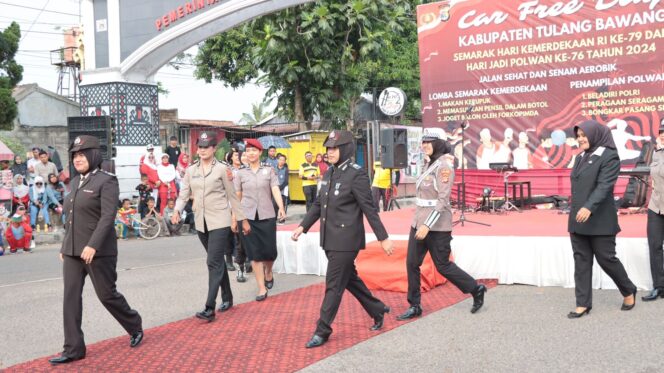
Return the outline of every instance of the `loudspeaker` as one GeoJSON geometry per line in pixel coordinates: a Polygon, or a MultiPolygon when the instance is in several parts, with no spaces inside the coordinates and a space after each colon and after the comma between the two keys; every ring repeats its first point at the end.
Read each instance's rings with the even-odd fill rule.
{"type": "Polygon", "coordinates": [[[68,117],[67,121],[68,123],[69,145],[73,142],[77,136],[84,135],[96,136],[99,139],[101,148],[102,156],[104,160],[111,160],[113,156],[114,126],[114,119],[109,116],[85,116],[83,117],[68,117]]]}
{"type": "MultiPolygon", "coordinates": [[[[101,167],[104,170],[111,173],[115,173],[115,162],[111,159],[115,156],[113,144],[115,140],[114,118],[107,116],[86,116],[82,117],[67,117],[68,127],[68,134],[69,144],[73,143],[76,137],[82,135],[96,136],[99,140],[103,161],[101,167]]],[[[70,162],[70,180],[78,174],[70,162]]]]}
{"type": "Polygon", "coordinates": [[[407,141],[407,129],[402,129],[391,128],[389,129],[382,129],[380,132],[381,166],[384,168],[390,168],[397,169],[406,168],[408,164],[407,141]]]}

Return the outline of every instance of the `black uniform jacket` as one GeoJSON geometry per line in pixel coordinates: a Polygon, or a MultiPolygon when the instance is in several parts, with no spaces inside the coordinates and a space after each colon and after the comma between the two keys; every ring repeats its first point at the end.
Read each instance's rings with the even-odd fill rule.
{"type": "Polygon", "coordinates": [[[369,179],[365,171],[359,166],[348,160],[338,167],[330,168],[323,177],[318,197],[301,223],[306,233],[320,217],[321,222],[320,233],[320,246],[327,251],[359,251],[366,246],[363,219],[363,213],[367,219],[379,241],[387,239],[388,235],[380,219],[372,198],[369,179]]]}
{"type": "Polygon", "coordinates": [[[79,187],[81,175],[77,175],[71,182],[72,191],[65,199],[63,207],[66,214],[65,235],[61,251],[62,254],[72,256],[80,256],[85,246],[89,246],[96,250],[95,256],[117,256],[117,243],[114,224],[116,216],[119,194],[118,180],[114,175],[99,169],[91,172],[79,187]]]}
{"type": "Polygon", "coordinates": [[[580,164],[582,155],[577,155],[571,175],[571,209],[568,222],[568,232],[584,235],[614,235],[621,231],[618,224],[617,213],[613,196],[614,187],[620,171],[620,160],[616,150],[601,147],[592,154],[587,162],[580,164]],[[583,206],[591,211],[591,216],[585,223],[576,223],[576,214],[583,206]]]}

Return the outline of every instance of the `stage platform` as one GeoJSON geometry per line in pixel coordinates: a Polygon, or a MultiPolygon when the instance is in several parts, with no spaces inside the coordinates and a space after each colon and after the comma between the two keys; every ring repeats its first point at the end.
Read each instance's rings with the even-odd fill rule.
{"type": "MultiPolygon", "coordinates": [[[[574,287],[574,261],[567,226],[568,215],[562,214],[555,210],[527,210],[522,212],[511,212],[504,214],[473,213],[466,215],[466,219],[492,224],[488,227],[466,222],[464,226],[458,225],[453,230],[452,250],[455,262],[473,276],[482,279],[497,279],[500,284],[526,284],[538,286],[574,287]]],[[[327,260],[319,245],[319,227],[318,222],[308,233],[301,236],[297,243],[290,239],[291,232],[297,225],[280,226],[277,233],[278,257],[273,268],[279,273],[308,274],[325,275],[327,260]]],[[[617,238],[617,253],[633,282],[641,289],[650,289],[652,284],[646,235],[646,214],[641,214],[619,215],[619,223],[622,229],[617,238]]],[[[392,240],[407,240],[414,208],[380,213],[381,219],[385,225],[392,240]]],[[[593,288],[615,289],[615,283],[595,264],[593,271],[593,288]]],[[[366,220],[367,244],[376,240],[366,220]]]]}

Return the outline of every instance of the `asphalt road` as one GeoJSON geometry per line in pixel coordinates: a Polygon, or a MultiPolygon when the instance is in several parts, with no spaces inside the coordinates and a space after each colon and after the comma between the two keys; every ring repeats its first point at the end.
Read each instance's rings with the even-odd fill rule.
{"type": "MultiPolygon", "coordinates": [[[[478,314],[470,315],[470,300],[434,313],[425,312],[422,318],[345,350],[306,368],[304,372],[400,372],[406,370],[441,372],[518,372],[533,371],[556,372],[582,371],[589,372],[664,372],[659,358],[664,350],[664,300],[648,303],[638,300],[635,309],[626,313],[619,310],[622,298],[616,290],[594,291],[594,309],[590,315],[577,320],[567,320],[566,315],[574,306],[573,289],[543,288],[528,286],[499,286],[487,292],[486,305],[478,314]]],[[[24,361],[60,352],[63,340],[62,323],[62,291],[61,266],[57,258],[58,246],[40,247],[33,254],[18,254],[0,257],[0,369],[24,361]]],[[[196,236],[120,241],[118,290],[125,295],[132,306],[140,311],[147,328],[190,317],[202,308],[206,293],[207,274],[203,249],[196,236]]],[[[124,331],[100,304],[89,281],[84,293],[83,329],[88,343],[124,335],[124,331]]],[[[278,275],[273,293],[288,291],[322,281],[322,277],[312,276],[278,275]]],[[[252,301],[256,292],[255,282],[251,279],[242,285],[232,280],[235,303],[252,301]]],[[[404,311],[395,309],[390,317],[404,311]]]]}
{"type": "MultiPolygon", "coordinates": [[[[44,356],[57,354],[61,351],[63,341],[62,318],[62,297],[63,292],[61,264],[58,258],[59,246],[39,247],[31,254],[22,253],[0,257],[0,369],[25,361],[44,356]]],[[[197,235],[167,238],[160,238],[150,241],[132,239],[119,242],[118,290],[125,295],[130,305],[141,313],[145,329],[190,317],[203,308],[207,292],[207,270],[205,262],[205,253],[197,235]]],[[[89,279],[84,290],[83,328],[87,344],[113,337],[125,335],[124,331],[103,307],[96,297],[89,279]]],[[[272,294],[288,291],[322,281],[322,276],[277,275],[272,294]]],[[[233,272],[232,288],[236,304],[253,301],[257,291],[253,277],[243,284],[236,283],[233,272]]]]}

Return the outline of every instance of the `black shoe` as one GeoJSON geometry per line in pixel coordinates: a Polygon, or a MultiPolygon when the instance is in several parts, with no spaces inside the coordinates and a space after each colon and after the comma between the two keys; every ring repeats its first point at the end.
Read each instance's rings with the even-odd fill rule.
{"type": "Polygon", "coordinates": [[[233,263],[232,256],[228,255],[226,255],[226,263],[227,271],[235,271],[236,269],[233,263]]]}
{"type": "Polygon", "coordinates": [[[144,332],[142,331],[138,331],[131,336],[130,341],[130,347],[134,348],[141,344],[142,341],[144,336],[144,332]]]}
{"type": "Polygon", "coordinates": [[[210,322],[214,321],[215,317],[215,312],[213,308],[207,308],[203,311],[199,312],[197,312],[195,316],[200,319],[206,320],[206,321],[210,322]]]}
{"type": "Polygon", "coordinates": [[[470,312],[474,314],[475,313],[481,308],[482,308],[484,301],[484,295],[487,291],[488,290],[484,284],[479,284],[476,288],[471,294],[472,294],[474,301],[470,312]]]}
{"type": "Polygon", "coordinates": [[[233,307],[233,302],[231,301],[225,301],[227,302],[222,302],[219,308],[218,309],[219,312],[224,312],[228,310],[233,307]]]}
{"type": "Polygon", "coordinates": [[[268,293],[267,290],[264,294],[256,296],[255,300],[259,302],[262,301],[263,301],[268,297],[268,293]]]}
{"type": "Polygon", "coordinates": [[[75,358],[69,357],[62,355],[61,356],[49,359],[49,363],[53,365],[60,365],[70,363],[75,361],[84,359],[85,357],[86,356],[75,358]]]}
{"type": "Polygon", "coordinates": [[[321,346],[327,342],[328,338],[322,337],[316,334],[306,343],[305,347],[308,348],[313,348],[321,346]]]}
{"type": "Polygon", "coordinates": [[[384,322],[384,315],[390,312],[390,308],[388,306],[384,306],[383,313],[381,313],[379,317],[374,318],[374,325],[369,329],[372,331],[376,331],[380,330],[383,326],[384,322]]]}
{"type": "Polygon", "coordinates": [[[253,271],[253,269],[250,263],[245,263],[245,272],[248,273],[252,273],[253,271]]]}
{"type": "Polygon", "coordinates": [[[659,288],[655,288],[647,295],[642,297],[642,301],[653,301],[657,299],[658,297],[663,298],[664,298],[664,290],[663,290],[659,288]]]}
{"type": "Polygon", "coordinates": [[[628,305],[624,303],[622,304],[621,309],[623,311],[628,311],[634,308],[636,303],[636,297],[637,291],[635,290],[633,294],[633,296],[634,302],[630,305],[628,305]]]}
{"type": "Polygon", "coordinates": [[[274,284],[274,277],[273,279],[268,281],[269,280],[265,280],[264,282],[267,289],[272,289],[274,284]]]}
{"type": "Polygon", "coordinates": [[[238,283],[243,283],[247,281],[246,277],[244,276],[244,272],[242,269],[242,267],[241,266],[239,270],[238,270],[236,278],[238,283]]]}
{"type": "Polygon", "coordinates": [[[422,309],[420,305],[413,305],[408,308],[403,314],[400,315],[395,318],[399,321],[403,321],[411,319],[418,317],[422,315],[422,309]]]}
{"type": "Polygon", "coordinates": [[[570,320],[571,319],[579,318],[587,314],[589,315],[590,311],[591,311],[592,307],[587,307],[585,310],[579,313],[578,313],[574,311],[570,312],[567,316],[570,320]]]}

